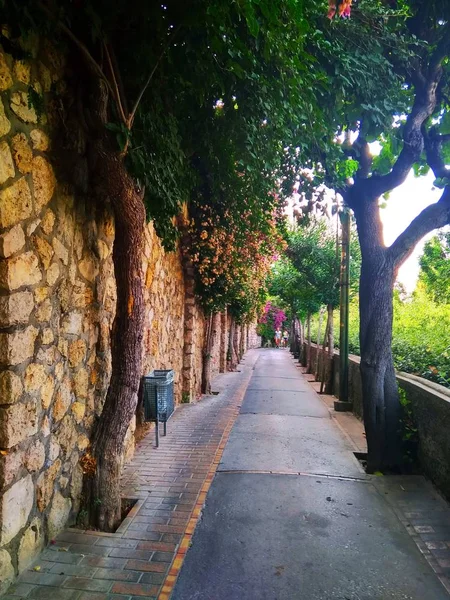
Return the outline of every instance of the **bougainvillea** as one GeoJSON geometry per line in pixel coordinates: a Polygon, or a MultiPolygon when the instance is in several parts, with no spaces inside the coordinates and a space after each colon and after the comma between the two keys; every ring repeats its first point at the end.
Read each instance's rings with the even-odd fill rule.
{"type": "Polygon", "coordinates": [[[351,10],[352,0],[329,0],[328,18],[333,19],[337,13],[339,17],[345,18],[349,18],[351,14],[351,10]]]}
{"type": "Polygon", "coordinates": [[[184,251],[188,254],[195,269],[196,293],[207,313],[222,311],[226,306],[237,321],[246,321],[254,318],[263,305],[266,295],[265,281],[270,267],[284,244],[277,231],[275,219],[271,210],[263,210],[255,223],[252,208],[248,207],[241,211],[233,209],[233,205],[224,206],[203,201],[191,204],[191,214],[185,225],[185,240],[184,251]]]}
{"type": "Polygon", "coordinates": [[[283,324],[287,319],[287,317],[284,311],[269,301],[267,301],[264,307],[261,315],[258,320],[257,333],[262,337],[264,342],[268,340],[273,341],[275,335],[275,331],[282,328],[283,324]]]}

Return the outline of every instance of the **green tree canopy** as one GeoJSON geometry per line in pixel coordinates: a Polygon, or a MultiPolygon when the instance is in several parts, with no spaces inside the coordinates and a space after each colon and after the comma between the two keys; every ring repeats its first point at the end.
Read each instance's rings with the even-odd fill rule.
{"type": "Polygon", "coordinates": [[[439,232],[438,234],[425,243],[423,253],[419,259],[420,269],[419,280],[423,285],[428,296],[437,303],[446,304],[450,304],[450,232],[439,232]]]}

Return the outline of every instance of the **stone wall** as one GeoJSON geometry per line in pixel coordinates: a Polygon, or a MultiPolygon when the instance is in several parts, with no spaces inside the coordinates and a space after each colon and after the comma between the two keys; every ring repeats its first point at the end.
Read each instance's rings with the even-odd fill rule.
{"type": "MultiPolygon", "coordinates": [[[[418,430],[419,442],[418,454],[420,465],[424,473],[441,491],[450,500],[450,438],[448,434],[450,427],[450,390],[427,380],[410,374],[402,373],[397,373],[397,380],[399,387],[405,391],[407,399],[410,403],[414,420],[418,430]]],[[[360,358],[354,355],[350,355],[349,364],[349,399],[353,404],[353,413],[362,419],[363,415],[362,386],[359,366],[360,358]]],[[[334,351],[334,363],[333,394],[338,397],[339,387],[339,351],[334,351]]],[[[311,347],[311,360],[314,369],[317,353],[317,347],[314,343],[311,347]]]]}
{"type": "MultiPolygon", "coordinates": [[[[96,418],[101,412],[110,376],[110,332],[114,316],[116,296],[111,254],[114,237],[114,224],[109,210],[97,207],[89,196],[76,198],[71,188],[57,175],[52,152],[51,119],[47,113],[39,114],[29,101],[29,85],[45,97],[52,85],[62,85],[63,63],[50,46],[43,44],[42,49],[32,48],[33,59],[28,63],[19,62],[0,51],[0,469],[0,594],[17,572],[26,567],[43,545],[74,519],[79,507],[82,479],[79,458],[89,445],[89,438],[96,418]]],[[[189,386],[191,400],[200,393],[204,328],[204,317],[188,287],[179,251],[166,254],[150,224],[147,229],[143,266],[145,282],[146,324],[144,343],[144,373],[154,368],[173,368],[175,372],[175,399],[182,401],[183,386],[189,386]],[[183,369],[185,324],[192,328],[191,360],[189,369],[183,369]]],[[[129,449],[133,446],[133,424],[128,435],[129,449]]]]}
{"type": "MultiPolygon", "coordinates": [[[[78,461],[88,447],[93,427],[102,410],[111,374],[110,334],[115,312],[116,292],[112,260],[114,221],[109,208],[99,206],[88,190],[81,195],[68,185],[59,167],[58,137],[52,134],[55,106],[51,101],[50,88],[65,88],[63,60],[48,43],[34,41],[28,46],[29,62],[19,62],[0,50],[0,595],[13,578],[31,562],[42,547],[63,528],[74,521],[79,508],[83,474],[78,461]],[[42,97],[42,111],[38,112],[30,100],[30,85],[42,97]]],[[[195,297],[193,269],[179,251],[166,253],[150,223],[147,227],[142,267],[146,313],[143,350],[143,375],[154,369],[173,369],[175,373],[175,403],[193,401],[200,396],[206,323],[203,312],[195,297]]],[[[230,323],[225,313],[217,316],[216,342],[212,351],[212,377],[225,370],[230,323]]],[[[127,435],[126,459],[131,458],[134,448],[135,419],[127,435]]]]}

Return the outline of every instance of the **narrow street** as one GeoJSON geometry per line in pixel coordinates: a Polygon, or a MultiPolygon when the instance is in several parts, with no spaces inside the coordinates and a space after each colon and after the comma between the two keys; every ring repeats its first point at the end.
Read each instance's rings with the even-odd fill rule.
{"type": "MultiPolygon", "coordinates": [[[[6,600],[260,600],[445,600],[450,586],[450,507],[422,476],[376,477],[366,475],[353,455],[353,446],[287,350],[249,349],[236,372],[220,374],[214,381],[214,394],[195,403],[181,405],[169,422],[167,436],[161,436],[159,449],[155,449],[153,430],[138,444],[133,460],[125,466],[122,481],[122,496],[138,500],[115,534],[69,528],[56,537],[1,599],[6,600]]],[[[360,422],[348,415],[343,427],[361,428],[360,422]]]]}
{"type": "Polygon", "coordinates": [[[444,587],[425,558],[399,516],[412,504],[418,504],[430,519],[434,510],[448,524],[448,512],[443,501],[433,495],[432,488],[420,477],[368,477],[355,459],[350,444],[330,417],[330,412],[307,382],[286,350],[260,350],[244,400],[208,495],[203,513],[184,563],[172,600],[386,600],[390,599],[437,600],[449,598],[444,587]],[[399,501],[398,489],[403,495],[399,501]]]}

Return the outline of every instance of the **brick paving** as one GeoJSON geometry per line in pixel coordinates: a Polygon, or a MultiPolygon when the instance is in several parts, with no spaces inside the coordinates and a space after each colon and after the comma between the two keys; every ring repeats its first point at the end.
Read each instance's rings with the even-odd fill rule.
{"type": "Polygon", "coordinates": [[[137,446],[134,459],[124,470],[122,481],[123,498],[136,498],[137,502],[116,533],[110,534],[69,528],[57,537],[55,543],[48,546],[33,565],[21,575],[2,600],[16,600],[23,598],[35,600],[163,600],[169,597],[190,542],[229,433],[239,410],[258,352],[249,350],[239,368],[241,372],[220,375],[214,382],[214,388],[221,393],[202,399],[199,403],[179,407],[168,424],[167,437],[160,436],[160,448],[154,448],[154,431],[150,432],[137,446]]]}

